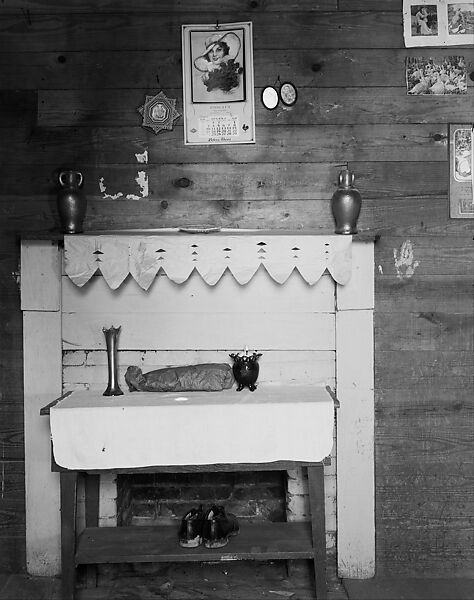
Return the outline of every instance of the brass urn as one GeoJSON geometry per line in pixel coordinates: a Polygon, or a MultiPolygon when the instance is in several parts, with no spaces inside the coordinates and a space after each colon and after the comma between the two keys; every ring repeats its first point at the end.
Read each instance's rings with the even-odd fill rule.
{"type": "Polygon", "coordinates": [[[61,171],[58,177],[60,187],[57,196],[57,204],[62,233],[73,234],[82,233],[83,229],[83,223],[86,215],[87,205],[87,198],[82,190],[83,176],[81,172],[71,170],[61,171]]]}
{"type": "Polygon", "coordinates": [[[340,172],[338,178],[338,188],[334,193],[331,200],[331,208],[336,227],[335,234],[357,234],[357,223],[361,208],[361,196],[358,190],[354,186],[354,174],[350,171],[346,169],[340,172]]]}

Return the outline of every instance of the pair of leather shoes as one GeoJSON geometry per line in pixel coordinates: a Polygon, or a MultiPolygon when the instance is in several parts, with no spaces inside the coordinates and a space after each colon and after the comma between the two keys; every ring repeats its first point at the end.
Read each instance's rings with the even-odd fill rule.
{"type": "Polygon", "coordinates": [[[182,519],[179,531],[179,545],[186,548],[191,548],[196,547],[202,544],[207,548],[220,548],[225,546],[229,541],[229,537],[239,534],[239,527],[237,519],[232,513],[226,513],[223,506],[213,505],[204,512],[201,504],[198,509],[192,508],[182,519]]]}

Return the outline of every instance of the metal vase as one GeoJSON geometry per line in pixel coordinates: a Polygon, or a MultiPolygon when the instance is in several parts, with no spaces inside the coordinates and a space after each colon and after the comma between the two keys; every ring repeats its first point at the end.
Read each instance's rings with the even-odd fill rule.
{"type": "Polygon", "coordinates": [[[108,329],[104,327],[103,332],[105,336],[108,362],[108,384],[107,388],[103,394],[105,396],[118,396],[123,394],[118,382],[118,365],[117,358],[118,336],[122,327],[114,328],[113,326],[108,329]]]}
{"type": "Polygon", "coordinates": [[[58,177],[60,187],[57,196],[57,204],[61,227],[62,232],[69,234],[75,234],[83,232],[83,223],[86,215],[87,205],[87,199],[82,190],[83,176],[80,172],[70,170],[68,171],[61,171],[58,177]]]}
{"type": "Polygon", "coordinates": [[[357,223],[361,208],[361,196],[358,190],[354,186],[354,174],[348,170],[344,170],[339,173],[338,182],[338,188],[333,195],[331,201],[331,208],[336,227],[335,234],[357,234],[357,223]]]}

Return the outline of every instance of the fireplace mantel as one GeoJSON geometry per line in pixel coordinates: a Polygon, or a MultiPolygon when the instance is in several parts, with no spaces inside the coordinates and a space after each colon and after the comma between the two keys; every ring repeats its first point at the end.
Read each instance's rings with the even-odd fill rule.
{"type": "MultiPolygon", "coordinates": [[[[315,369],[314,355],[331,349],[339,408],[337,422],[337,538],[339,576],[361,578],[373,577],[375,571],[373,329],[374,287],[374,236],[335,236],[312,232],[223,231],[202,234],[160,230],[92,232],[73,236],[75,241],[106,235],[108,240],[130,238],[136,241],[141,238],[182,239],[188,244],[211,244],[231,239],[261,241],[279,244],[289,234],[296,243],[289,248],[302,248],[309,240],[326,253],[328,240],[342,251],[344,265],[350,264],[350,277],[343,282],[325,257],[319,268],[330,273],[332,277],[321,277],[316,285],[307,285],[298,259],[292,257],[285,268],[297,269],[303,277],[291,276],[285,281],[286,271],[269,273],[257,260],[248,274],[249,284],[244,286],[225,276],[211,288],[200,271],[184,285],[174,285],[169,276],[156,278],[155,266],[147,273],[148,292],[128,276],[118,292],[111,290],[104,277],[97,277],[97,263],[92,264],[91,285],[76,286],[63,269],[63,236],[22,235],[21,274],[21,307],[23,311],[24,356],[25,447],[27,569],[30,574],[49,575],[59,573],[60,558],[59,537],[59,483],[56,474],[50,471],[50,433],[47,420],[40,416],[40,409],[63,393],[63,350],[88,354],[89,350],[101,351],[103,316],[111,312],[109,301],[128,302],[118,318],[129,322],[130,326],[122,328],[121,341],[129,350],[143,349],[142,339],[152,339],[160,352],[194,348],[188,335],[198,333],[204,345],[198,346],[208,353],[240,348],[241,337],[269,353],[280,352],[285,362],[288,350],[295,354],[296,379],[315,369]],[[135,309],[138,304],[145,310],[159,311],[168,306],[164,319],[156,319],[152,330],[147,314],[130,316],[126,311],[135,309]],[[230,310],[241,310],[241,298],[253,316],[251,320],[234,319],[230,310]],[[76,304],[90,301],[86,313],[76,314],[76,304]],[[302,370],[299,362],[309,349],[313,354],[302,370]],[[182,315],[182,304],[195,307],[196,313],[182,315]],[[133,326],[139,323],[144,333],[137,342],[133,326]],[[319,300],[331,298],[331,304],[316,309],[319,300]],[[103,294],[100,307],[94,300],[96,294],[103,294]],[[255,274],[255,264],[258,271],[266,271],[270,277],[255,274]],[[90,332],[98,333],[91,346],[90,332]],[[326,339],[331,339],[331,346],[319,344],[326,339]],[[238,333],[229,341],[229,329],[238,333]],[[254,296],[264,288],[266,297],[254,296]],[[95,315],[101,307],[106,311],[95,315]]],[[[126,262],[130,274],[130,252],[127,245],[126,262]]]]}

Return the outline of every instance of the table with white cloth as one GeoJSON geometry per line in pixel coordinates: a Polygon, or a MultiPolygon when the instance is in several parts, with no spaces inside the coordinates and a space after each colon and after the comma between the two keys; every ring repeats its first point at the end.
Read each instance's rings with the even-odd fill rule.
{"type": "Polygon", "coordinates": [[[63,600],[74,599],[77,566],[106,563],[300,559],[314,560],[317,599],[326,598],[326,557],[323,462],[329,455],[333,446],[334,396],[324,387],[305,385],[283,385],[262,383],[255,392],[230,390],[215,392],[128,392],[121,396],[105,397],[101,391],[72,391],[43,409],[40,414],[49,414],[52,445],[52,469],[60,472],[61,542],[63,600]],[[301,466],[307,469],[310,513],[310,522],[242,522],[239,535],[222,549],[183,548],[178,545],[177,529],[170,526],[98,527],[100,473],[254,471],[289,470],[301,466]],[[78,536],[76,530],[77,481],[79,472],[85,476],[85,529],[78,536]]]}

